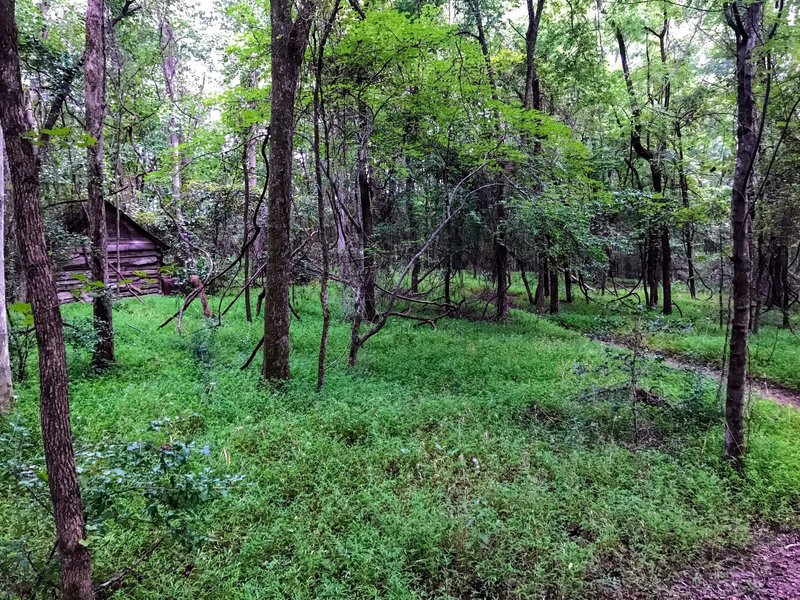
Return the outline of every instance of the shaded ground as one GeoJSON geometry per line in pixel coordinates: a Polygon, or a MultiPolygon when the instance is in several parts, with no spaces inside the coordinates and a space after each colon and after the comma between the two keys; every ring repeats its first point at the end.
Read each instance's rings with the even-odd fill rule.
{"type": "Polygon", "coordinates": [[[800,533],[782,534],[767,540],[766,536],[753,551],[732,553],[712,566],[708,566],[687,572],[680,580],[667,591],[665,598],[676,600],[719,600],[723,599],[756,600],[791,600],[800,598],[800,533]]]}

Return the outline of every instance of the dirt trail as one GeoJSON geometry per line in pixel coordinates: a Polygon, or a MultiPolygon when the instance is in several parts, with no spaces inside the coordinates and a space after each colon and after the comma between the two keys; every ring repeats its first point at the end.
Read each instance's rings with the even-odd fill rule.
{"type": "Polygon", "coordinates": [[[800,598],[800,533],[795,533],[777,535],[766,533],[750,551],[732,551],[716,564],[687,571],[680,580],[665,591],[663,598],[674,600],[793,600],[800,598]]]}
{"type": "MultiPolygon", "coordinates": [[[[800,409],[800,393],[790,389],[756,378],[749,378],[750,385],[753,393],[763,398],[772,400],[778,403],[800,409]]],[[[688,369],[699,372],[705,376],[719,381],[723,375],[720,370],[682,357],[648,349],[646,354],[661,358],[666,366],[676,369],[688,369]]],[[[630,344],[625,338],[588,335],[588,337],[605,345],[621,349],[632,349],[630,344]]]]}
{"type": "MultiPolygon", "coordinates": [[[[671,600],[800,600],[800,532],[781,534],[762,532],[747,549],[727,552],[725,556],[712,563],[687,570],[674,584],[663,590],[659,597],[671,600]]],[[[750,378],[751,389],[757,396],[800,409],[800,393],[754,378],[750,378]]],[[[675,369],[690,369],[718,381],[724,376],[720,370],[676,356],[647,350],[648,355],[660,357],[666,365],[675,369]]],[[[614,348],[631,350],[631,344],[624,339],[590,336],[594,340],[614,348]]]]}

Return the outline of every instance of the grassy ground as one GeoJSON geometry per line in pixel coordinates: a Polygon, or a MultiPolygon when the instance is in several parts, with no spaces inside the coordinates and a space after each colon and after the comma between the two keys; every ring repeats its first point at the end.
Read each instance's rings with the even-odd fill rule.
{"type": "MultiPolygon", "coordinates": [[[[682,313],[675,309],[670,317],[662,315],[660,310],[646,311],[637,310],[628,303],[615,302],[613,294],[593,295],[594,301],[586,304],[578,290],[573,305],[562,304],[561,312],[553,319],[568,328],[587,333],[628,337],[637,326],[645,333],[648,346],[653,349],[680,355],[692,360],[718,367],[722,365],[723,350],[726,344],[726,327],[719,325],[719,297],[709,298],[708,294],[701,294],[693,300],[682,286],[677,286],[673,296],[682,313]]],[[[774,310],[763,314],[761,330],[750,338],[750,371],[754,376],[800,391],[800,339],[794,331],[780,328],[781,315],[774,310]]],[[[799,322],[796,313],[792,318],[794,328],[799,322]]],[[[728,310],[726,298],[723,307],[724,315],[728,310]]]]}
{"type": "MultiPolygon", "coordinates": [[[[337,317],[332,330],[328,384],[320,395],[313,391],[320,318],[315,289],[299,289],[296,304],[303,321],[292,323],[293,381],[279,392],[258,384],[259,360],[246,372],[238,370],[260,337],[261,323],[247,324],[239,305],[219,328],[211,328],[192,306],[181,338],[173,328],[157,330],[157,324],[178,307],[178,298],[158,298],[120,303],[115,313],[119,361],[115,369],[99,378],[89,375],[86,350],[70,350],[71,390],[76,438],[81,451],[142,439],[165,444],[187,439],[211,447],[194,468],[246,477],[226,496],[205,504],[195,520],[211,539],[190,551],[167,539],[113,597],[145,599],[246,598],[596,598],[635,588],[651,588],[690,561],[745,542],[754,523],[794,527],[800,498],[800,414],[767,402],[756,404],[750,430],[750,456],[746,481],[733,476],[720,459],[722,433],[714,385],[690,373],[676,373],[655,362],[636,366],[646,379],[640,384],[669,398],[673,408],[638,406],[634,414],[625,396],[608,391],[627,380],[630,361],[545,318],[515,310],[508,325],[441,320],[436,331],[397,320],[369,342],[355,371],[345,368],[348,325],[337,317]]],[[[0,463],[0,549],[23,537],[31,551],[45,556],[53,539],[49,520],[0,463]]],[[[158,536],[147,525],[113,523],[101,534],[88,536],[99,581],[130,563],[158,536]]],[[[36,430],[37,391],[30,385],[17,388],[21,398],[12,422],[36,430]]],[[[7,551],[0,580],[7,587],[15,577],[7,551]]],[[[66,309],[69,320],[85,319],[90,307],[74,305],[66,309]]],[[[598,315],[576,311],[563,318],[598,319],[598,315]]],[[[0,455],[33,461],[7,447],[0,455]]]]}

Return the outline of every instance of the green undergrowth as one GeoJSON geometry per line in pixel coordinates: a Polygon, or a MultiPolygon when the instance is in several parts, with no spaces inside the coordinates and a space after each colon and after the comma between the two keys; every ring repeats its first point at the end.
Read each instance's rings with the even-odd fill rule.
{"type": "MultiPolygon", "coordinates": [[[[143,439],[157,446],[188,440],[210,451],[193,459],[196,471],[243,479],[228,492],[201,505],[193,521],[205,540],[189,548],[168,536],[111,597],[144,599],[249,598],[599,598],[628,589],[653,589],[682,566],[725,547],[745,544],[752,524],[794,527],[800,495],[800,415],[768,402],[756,403],[749,433],[750,453],[745,481],[731,474],[720,458],[722,432],[715,385],[691,372],[674,372],[656,361],[637,366],[641,387],[666,400],[665,406],[632,405],[625,392],[631,355],[613,352],[550,320],[516,309],[507,324],[440,319],[436,329],[397,319],[366,344],[353,371],[345,367],[349,329],[335,300],[327,383],[320,395],[313,390],[321,319],[315,287],[297,289],[295,305],[302,320],[292,322],[292,381],[276,391],[259,384],[260,357],[246,372],[240,369],[263,332],[261,320],[247,324],[241,303],[216,328],[193,306],[186,315],[183,335],[156,326],[179,307],[179,299],[155,297],[119,303],[115,312],[118,364],[103,376],[91,376],[87,351],[70,349],[71,394],[75,434],[79,451],[143,439]]],[[[52,527],[23,487],[0,465],[0,544],[23,538],[32,552],[46,555],[52,542],[52,527]]],[[[110,522],[102,533],[88,535],[98,582],[130,564],[161,534],[148,527],[110,522]]],[[[18,387],[20,398],[12,422],[38,435],[36,389],[29,384],[18,387]]],[[[91,307],[75,304],[64,308],[68,319],[86,318],[91,307]]],[[[0,456],[32,461],[31,451],[6,447],[0,456]]],[[[1,580],[8,591],[15,574],[6,571],[1,580]]],[[[0,568],[15,564],[6,554],[0,568]]]]}

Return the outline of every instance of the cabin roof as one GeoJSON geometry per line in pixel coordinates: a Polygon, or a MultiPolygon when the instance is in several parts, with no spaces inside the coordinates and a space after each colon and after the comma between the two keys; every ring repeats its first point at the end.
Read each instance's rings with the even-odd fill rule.
{"type": "MultiPolygon", "coordinates": [[[[137,222],[134,218],[114,204],[104,199],[106,207],[106,214],[114,216],[119,212],[120,218],[128,223],[134,229],[147,238],[152,240],[161,250],[168,249],[169,245],[137,222]]],[[[86,208],[85,203],[81,203],[80,211],[67,218],[66,226],[68,230],[74,232],[86,232],[88,229],[88,214],[86,208]]]]}

